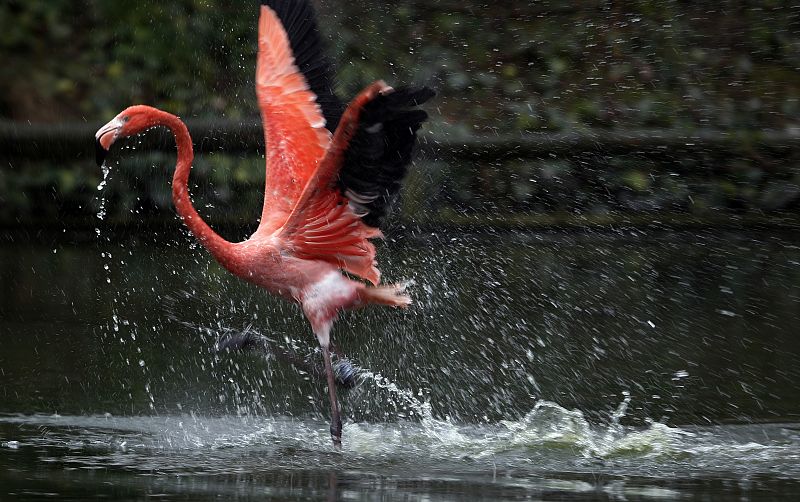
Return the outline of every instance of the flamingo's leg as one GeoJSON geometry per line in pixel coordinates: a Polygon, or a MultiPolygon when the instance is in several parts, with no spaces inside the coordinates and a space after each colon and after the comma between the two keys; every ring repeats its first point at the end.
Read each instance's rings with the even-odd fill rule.
{"type": "MultiPolygon", "coordinates": [[[[324,363],[324,367],[327,380],[331,410],[331,420],[330,431],[332,440],[335,447],[339,448],[341,445],[342,425],[336,392],[336,380],[331,359],[331,341],[330,332],[337,313],[336,304],[331,309],[331,285],[325,281],[321,281],[308,290],[302,302],[303,309],[309,321],[322,350],[324,363]]],[[[336,273],[333,280],[345,280],[340,274],[336,273]]]]}
{"type": "Polygon", "coordinates": [[[331,362],[330,350],[327,345],[323,345],[322,350],[324,362],[328,385],[329,395],[331,407],[331,420],[330,431],[332,440],[335,447],[341,447],[342,424],[337,400],[335,378],[331,362]]]}

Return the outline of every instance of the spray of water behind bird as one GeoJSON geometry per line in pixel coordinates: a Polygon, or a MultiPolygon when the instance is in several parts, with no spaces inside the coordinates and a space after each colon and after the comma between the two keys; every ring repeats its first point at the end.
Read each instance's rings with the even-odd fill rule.
{"type": "Polygon", "coordinates": [[[180,216],[191,232],[225,269],[245,280],[300,304],[321,346],[331,405],[331,435],[334,445],[340,445],[342,429],[330,352],[332,324],[340,311],[375,304],[406,308],[411,302],[403,284],[379,285],[380,273],[376,264],[376,250],[370,239],[381,237],[379,226],[411,160],[417,132],[428,115],[417,107],[435,94],[428,88],[391,88],[380,80],[368,86],[345,108],[332,91],[332,69],[322,51],[321,42],[312,7],[307,0],[263,0],[259,15],[256,90],[267,145],[265,199],[259,227],[249,239],[236,243],[226,241],[205,223],[190,201],[187,185],[193,157],[192,141],[186,126],[177,116],[142,104],[127,108],[96,132],[98,164],[102,164],[111,145],[119,138],[134,135],[156,126],[166,126],[174,134],[177,147],[177,162],[173,179],[173,201],[180,216]],[[370,282],[371,286],[344,276],[343,271],[370,282]]]}

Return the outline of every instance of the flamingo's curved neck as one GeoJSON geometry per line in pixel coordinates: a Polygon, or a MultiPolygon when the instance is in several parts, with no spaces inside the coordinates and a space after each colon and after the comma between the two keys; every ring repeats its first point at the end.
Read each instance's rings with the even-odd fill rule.
{"type": "Polygon", "coordinates": [[[193,147],[191,138],[187,127],[177,116],[161,111],[157,119],[157,124],[167,126],[174,135],[177,147],[177,162],[173,178],[172,192],[174,204],[178,213],[191,232],[199,241],[205,247],[219,260],[225,253],[224,253],[232,244],[216,233],[202,218],[192,204],[188,190],[188,181],[193,159],[193,147]]]}

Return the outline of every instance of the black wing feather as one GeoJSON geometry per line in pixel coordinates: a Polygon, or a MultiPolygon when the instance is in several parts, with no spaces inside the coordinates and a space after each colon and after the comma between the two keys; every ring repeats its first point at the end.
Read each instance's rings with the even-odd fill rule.
{"type": "Polygon", "coordinates": [[[428,116],[425,111],[415,108],[435,95],[428,87],[414,88],[403,87],[386,94],[380,94],[366,104],[360,114],[358,128],[352,138],[345,153],[343,166],[339,175],[339,185],[345,195],[366,224],[378,228],[398,190],[410,164],[416,140],[416,132],[428,116]]]}
{"type": "Polygon", "coordinates": [[[317,100],[326,121],[326,128],[334,133],[343,112],[343,105],[334,92],[334,67],[329,57],[324,53],[322,39],[316,20],[314,9],[309,0],[262,0],[261,3],[274,11],[280,20],[288,36],[293,55],[295,59],[295,64],[304,76],[312,92],[317,96],[317,100]]]}

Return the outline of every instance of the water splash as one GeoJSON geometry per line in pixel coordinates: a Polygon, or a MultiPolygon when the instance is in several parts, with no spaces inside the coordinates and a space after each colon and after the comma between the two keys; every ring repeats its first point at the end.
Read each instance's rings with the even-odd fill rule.
{"type": "Polygon", "coordinates": [[[16,431],[4,438],[22,449],[79,444],[86,450],[80,458],[114,456],[115,452],[144,459],[150,468],[161,470],[216,471],[228,465],[219,458],[225,454],[231,471],[256,469],[265,463],[286,468],[309,461],[341,462],[349,469],[388,467],[395,471],[399,465],[428,472],[444,467],[454,472],[474,468],[484,473],[486,466],[532,474],[548,472],[582,472],[653,476],[702,472],[727,472],[747,475],[778,472],[787,477],[800,475],[797,464],[800,441],[787,425],[773,424],[695,428],[691,432],[656,423],[645,428],[629,429],[608,442],[605,427],[588,424],[580,410],[568,410],[552,402],[540,401],[524,418],[499,424],[459,425],[441,420],[435,435],[427,425],[415,422],[383,423],[348,423],[345,428],[346,441],[340,455],[326,457],[331,451],[327,421],[289,417],[255,417],[183,415],[118,417],[107,414],[99,416],[0,416],[0,430],[16,431]],[[48,430],[47,436],[37,433],[44,425],[48,430]],[[14,428],[1,429],[3,424],[14,424],[14,428]]]}
{"type": "MultiPolygon", "coordinates": [[[[630,393],[622,393],[622,400],[604,424],[591,424],[580,410],[568,410],[551,401],[539,400],[527,414],[516,420],[505,420],[485,426],[462,424],[447,416],[437,416],[425,391],[405,388],[381,373],[361,367],[358,372],[359,386],[350,393],[348,400],[357,402],[365,399],[371,402],[390,401],[391,407],[398,411],[384,419],[395,424],[376,424],[367,422],[346,422],[344,433],[348,438],[344,447],[352,452],[383,451],[386,455],[398,446],[399,440],[414,448],[427,451],[434,444],[438,450],[479,459],[518,450],[571,450],[584,459],[608,459],[630,455],[671,455],[676,450],[675,441],[685,437],[683,431],[653,421],[644,429],[629,429],[621,425],[631,401],[630,393]],[[397,441],[387,439],[385,435],[397,438],[397,441]]],[[[246,400],[240,403],[245,409],[243,415],[259,416],[259,403],[250,401],[255,397],[250,394],[240,396],[242,392],[233,382],[244,377],[236,366],[236,380],[230,380],[234,385],[229,396],[236,402],[240,397],[246,400]]],[[[208,340],[218,339],[221,332],[227,333],[229,330],[220,326],[204,327],[195,323],[183,323],[206,333],[208,340]]],[[[314,437],[320,436],[320,443],[313,448],[328,448],[326,425],[323,425],[314,437]]],[[[229,372],[221,371],[218,378],[229,380],[229,372]]],[[[209,363],[213,371],[217,357],[210,358],[209,363]]],[[[254,384],[257,388],[264,384],[254,384]]]]}
{"type": "Polygon", "coordinates": [[[519,421],[502,421],[508,433],[498,435],[504,439],[500,443],[512,448],[568,448],[584,458],[604,459],[634,455],[670,455],[679,449],[678,444],[693,434],[688,432],[653,421],[645,429],[626,429],[620,425],[619,420],[623,417],[630,400],[630,396],[626,396],[611,418],[611,422],[605,427],[590,424],[581,410],[569,410],[549,401],[539,401],[529,413],[519,421]]]}
{"type": "Polygon", "coordinates": [[[386,390],[394,397],[399,399],[411,413],[425,421],[432,418],[431,406],[429,401],[418,399],[416,395],[410,390],[401,388],[382,374],[362,368],[359,372],[360,385],[366,384],[370,382],[380,389],[386,390]]]}
{"type": "MultiPolygon", "coordinates": [[[[128,343],[121,330],[122,326],[130,326],[130,322],[122,317],[119,308],[119,292],[111,303],[111,321],[106,325],[109,329],[107,333],[118,340],[120,344],[128,343]]],[[[102,174],[102,179],[96,188],[100,195],[99,209],[95,216],[100,220],[104,220],[107,214],[106,207],[106,198],[102,192],[106,186],[111,172],[111,167],[104,162],[101,166],[102,174]]],[[[112,284],[112,253],[108,251],[101,251],[100,255],[103,261],[103,267],[106,284],[112,284]]],[[[155,397],[151,390],[149,378],[147,378],[144,387],[144,391],[148,399],[149,410],[155,411],[155,397]]],[[[145,360],[141,358],[131,361],[129,357],[125,357],[126,364],[130,366],[136,364],[144,374],[148,375],[148,369],[145,360]]],[[[130,331],[130,340],[135,342],[136,338],[135,329],[130,331]]],[[[98,238],[102,237],[100,228],[95,226],[95,232],[98,238]]],[[[141,347],[136,347],[137,355],[141,355],[141,347]]],[[[110,237],[106,236],[105,241],[110,242],[110,237]]]]}
{"type": "Polygon", "coordinates": [[[388,391],[393,398],[398,399],[405,409],[409,411],[409,417],[419,419],[419,423],[422,427],[422,434],[417,438],[422,442],[426,443],[432,440],[441,444],[458,445],[466,445],[472,443],[472,439],[460,431],[458,427],[449,418],[438,419],[434,416],[430,401],[421,397],[423,393],[415,394],[412,390],[402,388],[381,374],[363,369],[359,373],[362,386],[370,382],[380,389],[388,391]]]}
{"type": "Polygon", "coordinates": [[[103,174],[103,178],[99,184],[98,183],[97,189],[98,191],[102,190],[105,186],[107,182],[107,179],[110,173],[110,167],[106,165],[105,161],[101,166],[101,169],[103,174]]]}
{"type": "MultiPolygon", "coordinates": [[[[235,494],[227,493],[221,498],[240,496],[241,476],[270,479],[277,473],[306,476],[311,483],[317,474],[335,472],[352,482],[365,484],[365,491],[341,498],[356,499],[372,496],[377,483],[391,487],[408,486],[414,500],[435,479],[431,493],[442,495],[444,489],[457,488],[455,499],[490,498],[519,494],[518,498],[608,498],[614,500],[676,500],[705,479],[732,483],[732,494],[752,489],[748,481],[756,477],[762,494],[774,495],[776,489],[785,489],[798,478],[798,436],[786,432],[787,424],[705,427],[688,436],[672,436],[680,455],[656,455],[638,452],[587,459],[575,443],[541,445],[542,437],[522,441],[504,425],[463,426],[459,430],[470,442],[461,443],[432,439],[419,423],[348,424],[343,450],[333,453],[325,421],[290,417],[251,417],[183,415],[118,417],[109,415],[77,416],[41,415],[0,415],[0,449],[15,449],[15,463],[39,456],[35,473],[54,465],[55,469],[98,470],[149,480],[155,472],[162,491],[164,478],[181,478],[180,489],[185,491],[185,480],[200,476],[214,476],[215,482],[228,475],[237,487],[235,494]]],[[[531,427],[554,432],[566,423],[580,424],[582,415],[545,401],[518,423],[530,433],[531,427]]],[[[628,440],[642,443],[663,441],[650,429],[626,432],[628,440]]],[[[291,494],[297,495],[297,481],[291,483],[291,494]]],[[[258,482],[259,496],[265,492],[263,481],[258,482]]],[[[30,462],[21,469],[33,472],[30,462]]]]}
{"type": "MultiPolygon", "coordinates": [[[[102,191],[105,187],[107,183],[111,168],[104,162],[101,167],[103,175],[102,179],[96,188],[98,191],[102,191]]],[[[96,217],[100,220],[104,220],[106,215],[106,211],[105,207],[106,201],[105,197],[101,195],[100,200],[100,205],[99,210],[96,214],[96,217]]],[[[96,233],[100,236],[100,231],[96,227],[96,233]]]]}

